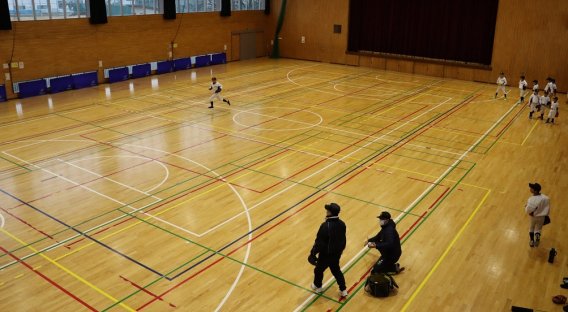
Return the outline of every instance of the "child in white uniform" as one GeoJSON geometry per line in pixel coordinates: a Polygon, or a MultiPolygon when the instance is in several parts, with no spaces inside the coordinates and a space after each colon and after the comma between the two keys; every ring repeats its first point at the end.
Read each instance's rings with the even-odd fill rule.
{"type": "Polygon", "coordinates": [[[536,80],[533,80],[533,86],[532,90],[535,91],[535,90],[539,90],[538,80],[534,79],[536,80]]]}
{"type": "Polygon", "coordinates": [[[518,103],[523,103],[524,101],[524,93],[526,89],[527,85],[527,83],[525,79],[525,77],[524,75],[520,77],[519,85],[520,93],[520,99],[518,103]]]}
{"type": "Polygon", "coordinates": [[[543,120],[544,115],[547,107],[550,103],[550,99],[546,93],[545,91],[545,93],[540,99],[540,109],[541,117],[540,115],[539,119],[543,120]]]}
{"type": "Polygon", "coordinates": [[[230,105],[230,101],[222,98],[220,95],[220,93],[222,90],[222,85],[216,81],[216,77],[213,77],[210,86],[209,90],[213,90],[214,92],[210,98],[209,100],[210,102],[210,107],[207,108],[214,108],[213,104],[213,100],[216,98],[225,102],[229,105],[230,105]]]}
{"type": "Polygon", "coordinates": [[[497,98],[498,93],[500,89],[501,89],[504,95],[504,100],[507,100],[507,96],[505,88],[505,86],[507,83],[507,81],[505,77],[503,72],[501,72],[499,77],[497,80],[498,87],[495,94],[494,98],[497,98]]]}
{"type": "Polygon", "coordinates": [[[554,118],[557,116],[558,112],[559,105],[558,102],[558,97],[554,97],[554,101],[552,102],[549,114],[546,123],[554,123],[554,118]]]}
{"type": "Polygon", "coordinates": [[[538,94],[539,93],[538,88],[536,91],[535,89],[533,95],[530,97],[528,106],[530,106],[530,110],[529,119],[532,119],[532,116],[535,111],[537,111],[537,105],[540,105],[540,98],[538,94]]]}

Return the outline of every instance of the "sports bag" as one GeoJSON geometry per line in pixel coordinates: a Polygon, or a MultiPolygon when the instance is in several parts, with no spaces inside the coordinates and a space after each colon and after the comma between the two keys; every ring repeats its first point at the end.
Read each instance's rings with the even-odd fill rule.
{"type": "Polygon", "coordinates": [[[390,275],[382,273],[377,273],[370,275],[367,279],[365,286],[365,291],[375,297],[388,297],[391,289],[395,287],[398,288],[398,286],[394,280],[390,275]]]}

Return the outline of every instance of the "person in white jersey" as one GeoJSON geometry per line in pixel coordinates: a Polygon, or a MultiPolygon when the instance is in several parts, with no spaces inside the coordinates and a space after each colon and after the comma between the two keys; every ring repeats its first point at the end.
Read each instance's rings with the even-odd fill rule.
{"type": "Polygon", "coordinates": [[[538,80],[534,79],[536,80],[533,80],[533,85],[532,89],[533,91],[538,90],[539,90],[538,80]]]}
{"type": "Polygon", "coordinates": [[[508,99],[507,98],[506,90],[505,89],[505,85],[507,84],[507,80],[504,76],[504,74],[505,73],[501,72],[499,78],[497,79],[497,83],[498,87],[495,94],[494,98],[497,98],[498,93],[501,88],[502,91],[504,96],[504,100],[508,99]]]}
{"type": "Polygon", "coordinates": [[[546,79],[547,83],[544,90],[545,91],[545,95],[550,95],[551,92],[552,94],[552,88],[553,84],[552,82],[552,78],[549,77],[546,79]]]}
{"type": "Polygon", "coordinates": [[[524,101],[524,93],[528,84],[525,79],[525,76],[523,75],[524,76],[520,76],[519,86],[520,92],[520,99],[518,103],[523,103],[524,101]]]}
{"type": "Polygon", "coordinates": [[[529,215],[530,221],[529,233],[530,237],[530,247],[538,246],[540,242],[541,234],[541,230],[544,224],[545,218],[549,214],[550,206],[550,202],[549,198],[545,195],[540,193],[541,189],[540,184],[536,183],[533,184],[529,183],[530,191],[533,195],[529,198],[527,204],[525,208],[526,213],[529,215]]]}
{"type": "Polygon", "coordinates": [[[532,119],[533,113],[537,111],[537,105],[540,105],[540,101],[539,92],[537,88],[533,93],[529,99],[529,101],[528,105],[530,108],[529,120],[530,119],[532,119]]]}
{"type": "Polygon", "coordinates": [[[552,90],[553,96],[556,96],[557,88],[555,81],[555,79],[552,79],[552,90]]]}
{"type": "Polygon", "coordinates": [[[223,86],[219,83],[217,82],[216,77],[213,77],[210,86],[209,90],[213,90],[214,92],[210,98],[209,100],[210,102],[210,107],[207,108],[214,108],[213,104],[213,100],[216,98],[225,102],[229,105],[231,105],[229,100],[223,99],[220,95],[223,86]]]}
{"type": "Polygon", "coordinates": [[[554,118],[557,117],[559,106],[558,101],[558,97],[554,97],[549,113],[546,123],[550,123],[554,124],[554,118]]]}
{"type": "Polygon", "coordinates": [[[540,110],[541,116],[538,118],[542,120],[544,120],[543,119],[546,109],[550,104],[550,100],[549,96],[545,93],[540,99],[540,110]]]}

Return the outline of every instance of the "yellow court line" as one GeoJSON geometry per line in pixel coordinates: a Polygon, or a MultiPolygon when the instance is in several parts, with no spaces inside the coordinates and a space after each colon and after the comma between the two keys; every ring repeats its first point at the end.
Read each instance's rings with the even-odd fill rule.
{"type": "MultiPolygon", "coordinates": [[[[17,241],[21,244],[25,246],[41,256],[50,262],[69,274],[87,285],[101,294],[115,302],[115,303],[120,301],[118,300],[97,287],[79,276],[55,261],[44,254],[18,238],[13,235],[2,228],[0,228],[0,232],[1,231],[17,241]]],[[[134,312],[136,311],[121,302],[120,305],[129,311],[134,312]]]]}
{"type": "Polygon", "coordinates": [[[540,122],[537,120],[535,124],[532,128],[531,130],[525,138],[521,144],[521,146],[524,145],[524,144],[528,138],[535,128],[540,122]]]}
{"type": "Polygon", "coordinates": [[[39,266],[35,268],[33,268],[33,271],[35,271],[42,267],[43,266],[39,266]]]}
{"type": "Polygon", "coordinates": [[[0,283],[0,286],[4,285],[4,283],[0,283]]]}
{"type": "MultiPolygon", "coordinates": [[[[226,185],[221,183],[220,185],[197,195],[171,207],[155,214],[152,216],[158,216],[179,206],[213,191],[226,185]]],[[[129,229],[152,218],[153,217],[147,217],[141,221],[131,224],[131,225],[110,234],[99,239],[99,241],[102,241],[109,237],[113,236],[129,229]]],[[[52,261],[57,261],[61,259],[71,255],[77,252],[90,246],[95,244],[95,242],[92,242],[59,257],[52,261]]],[[[253,170],[259,170],[265,167],[275,163],[283,159],[291,156],[298,152],[302,151],[299,150],[279,158],[278,158],[271,162],[259,167],[253,170]]],[[[237,180],[250,174],[254,173],[254,171],[250,171],[232,180],[227,181],[226,183],[231,183],[237,180]]]]}
{"type": "Polygon", "coordinates": [[[21,277],[25,274],[21,274],[16,276],[13,278],[16,279],[21,277]]]}
{"type": "Polygon", "coordinates": [[[473,212],[449,245],[433,267],[427,275],[419,286],[412,295],[408,301],[402,309],[401,312],[403,312],[407,309],[435,271],[443,260],[450,250],[454,245],[462,233],[469,224],[488,196],[492,192],[489,189],[482,200],[473,212]]]}

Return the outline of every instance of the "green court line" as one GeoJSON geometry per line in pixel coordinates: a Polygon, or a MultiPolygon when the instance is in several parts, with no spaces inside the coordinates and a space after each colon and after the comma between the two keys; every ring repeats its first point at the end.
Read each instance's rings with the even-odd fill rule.
{"type": "MultiPolygon", "coordinates": [[[[413,229],[401,244],[401,245],[409,239],[415,232],[427,219],[440,205],[453,191],[461,182],[469,173],[469,170],[454,186],[435,207],[433,207],[430,213],[424,218],[419,223],[415,229],[413,229]]],[[[346,301],[342,303],[340,307],[335,311],[337,312],[341,310],[360,290],[364,285],[363,282],[362,284],[358,286],[354,293],[353,293],[348,297],[346,301]]],[[[470,170],[474,168],[472,166],[472,168],[470,170]]]]}
{"type": "MultiPolygon", "coordinates": [[[[140,218],[129,213],[130,212],[120,211],[124,213],[130,215],[135,218],[142,222],[152,226],[161,230],[173,236],[181,239],[205,250],[206,253],[213,253],[222,257],[230,260],[273,278],[298,288],[327,299],[334,302],[339,303],[339,301],[335,299],[326,296],[322,294],[318,294],[311,290],[275,275],[243,262],[225,254],[205,246],[192,240],[172,232],[157,225],[140,218]]],[[[195,261],[198,257],[194,257],[193,259],[187,262],[155,280],[150,284],[146,286],[142,287],[144,289],[154,283],[160,280],[190,263],[191,261],[195,261]]],[[[124,298],[103,310],[103,312],[121,303],[125,300],[141,290],[137,290],[137,291],[124,298]]],[[[200,256],[204,254],[198,255],[200,256]]]]}
{"type": "Polygon", "coordinates": [[[483,154],[486,154],[497,142],[514,123],[521,115],[523,111],[528,107],[526,106],[524,106],[515,118],[502,132],[495,140],[490,146],[483,154]]]}
{"type": "MultiPolygon", "coordinates": [[[[176,184],[157,192],[127,204],[94,217],[73,226],[74,228],[116,211],[123,207],[130,205],[160,193],[174,187],[179,186],[176,184]]],[[[177,193],[165,198],[160,201],[155,203],[151,206],[144,208],[149,209],[155,205],[159,204],[171,198],[207,183],[213,180],[217,180],[217,178],[211,178],[203,182],[192,186],[177,193]]],[[[8,254],[0,255],[0,258],[7,255],[47,239],[49,237],[45,237],[9,252],[8,254]]],[[[181,182],[179,183],[181,184],[202,176],[230,164],[225,164],[181,182]]],[[[268,146],[258,151],[240,158],[241,159],[260,152],[264,150],[276,146],[268,146]]],[[[109,224],[104,224],[106,225],[98,226],[83,233],[86,234],[109,224]]],[[[282,150],[278,150],[258,159],[260,159],[270,156],[281,151],[282,150]]],[[[68,228],[51,235],[53,237],[70,229],[68,228]]],[[[44,251],[48,251],[61,245],[63,243],[59,243],[44,251]]],[[[281,142],[284,142],[293,138],[300,136],[301,134],[296,135],[281,142]]],[[[221,174],[224,175],[238,169],[233,169],[221,174]]],[[[118,221],[126,216],[117,218],[114,222],[118,221]]],[[[258,160],[256,159],[244,165],[250,164],[258,160]]],[[[21,262],[19,261],[12,264],[12,265],[21,262]]],[[[289,146],[297,144],[295,143],[289,146]]],[[[309,138],[303,139],[308,140],[309,138]]],[[[279,142],[275,144],[282,143],[279,142]]]]}
{"type": "Polygon", "coordinates": [[[2,159],[17,166],[27,170],[29,171],[33,171],[25,166],[19,164],[4,157],[0,156],[0,159],[2,159]]]}
{"type": "MultiPolygon", "coordinates": [[[[406,150],[424,154],[455,160],[457,160],[457,158],[430,153],[426,152],[427,151],[415,150],[404,146],[399,149],[404,150],[406,150]]],[[[367,147],[357,145],[353,145],[353,147],[359,147],[363,149],[366,149],[374,151],[379,151],[379,149],[375,149],[367,147]]],[[[380,143],[377,141],[374,142],[369,139],[364,139],[363,143],[364,142],[371,142],[372,144],[376,144],[387,145],[384,143],[380,143]]],[[[342,144],[346,144],[349,145],[349,143],[347,143],[340,141],[329,139],[323,139],[325,140],[342,144]]],[[[342,136],[348,138],[350,138],[355,140],[359,140],[361,138],[348,137],[350,136],[344,135],[338,135],[340,134],[334,136],[342,136]]],[[[322,133],[330,133],[332,132],[323,131],[322,129],[322,133]]]]}
{"type": "MultiPolygon", "coordinates": [[[[395,94],[392,98],[388,98],[372,104],[363,108],[341,117],[337,119],[332,120],[331,122],[356,114],[389,100],[391,100],[394,102],[387,103],[384,105],[377,108],[378,109],[382,108],[397,101],[401,99],[400,98],[397,100],[396,97],[412,93],[414,90],[422,88],[422,87],[427,85],[430,82],[426,82],[408,90],[405,90],[399,93],[395,94]]],[[[357,118],[361,117],[361,115],[358,115],[347,121],[346,122],[350,121],[357,118]]],[[[365,117],[369,113],[363,113],[365,117]]]]}
{"type": "MultiPolygon", "coordinates": [[[[102,152],[113,148],[115,147],[108,147],[97,145],[91,147],[70,153],[69,155],[77,154],[82,152],[103,147],[105,147],[101,150],[100,150],[73,158],[67,159],[68,160],[73,160],[87,155],[91,155],[98,152],[102,152]]],[[[168,130],[162,132],[156,133],[152,135],[134,140],[128,143],[132,143],[141,140],[150,138],[154,136],[177,130],[189,126],[197,124],[202,121],[197,121],[190,125],[183,125],[177,128],[168,130]]],[[[12,178],[18,176],[22,174],[26,174],[27,172],[14,175],[4,178],[0,179],[1,181],[12,178]]],[[[120,138],[116,139],[117,142],[126,139],[133,139],[127,136],[120,138]]],[[[26,167],[30,172],[41,170],[42,169],[29,169],[26,167]]],[[[227,113],[217,117],[220,117],[231,113],[227,113]]],[[[197,119],[201,118],[205,119],[207,117],[198,117],[197,119]]],[[[48,168],[54,165],[49,165],[45,167],[48,168]]],[[[50,162],[52,160],[48,160],[44,162],[50,162]]],[[[195,119],[192,119],[188,121],[194,121],[195,119]]],[[[94,141],[91,143],[95,143],[94,141]]]]}
{"type": "MultiPolygon", "coordinates": [[[[425,222],[428,216],[432,214],[453,191],[469,173],[473,169],[473,165],[455,184],[447,194],[434,206],[429,214],[424,218],[419,223],[416,228],[412,230],[406,238],[401,242],[401,246],[414,234],[417,228],[425,222]]],[[[354,293],[351,293],[345,302],[341,303],[340,308],[336,312],[345,306],[356,294],[364,285],[364,283],[361,283],[354,293]]],[[[372,249],[368,249],[348,267],[344,273],[346,273],[368,253],[372,249]]],[[[430,194],[429,191],[420,201],[409,210],[409,212],[413,210],[418,204],[430,194]]],[[[306,310],[319,298],[314,298],[302,311],[306,310]]],[[[333,281],[324,291],[325,292],[334,285],[337,281],[333,281]]],[[[449,174],[448,172],[439,182],[441,183],[449,174]]],[[[397,224],[401,222],[406,215],[406,213],[398,222],[397,224]]],[[[438,186],[436,184],[432,189],[432,190],[438,186]]]]}

